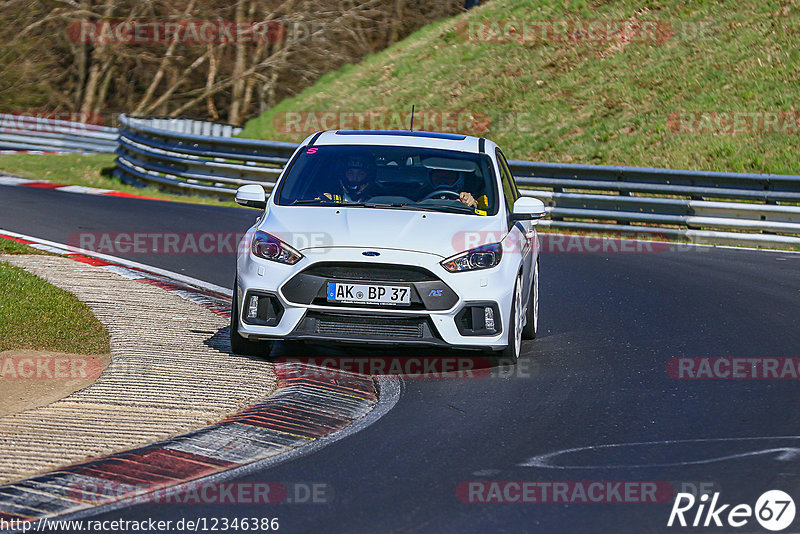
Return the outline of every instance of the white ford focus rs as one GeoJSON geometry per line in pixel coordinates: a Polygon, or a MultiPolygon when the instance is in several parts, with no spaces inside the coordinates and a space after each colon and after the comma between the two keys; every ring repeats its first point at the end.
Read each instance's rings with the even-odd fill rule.
{"type": "Polygon", "coordinates": [[[428,132],[339,130],[316,133],[305,140],[291,157],[268,200],[261,185],[246,185],[237,190],[237,203],[264,211],[253,227],[248,230],[239,247],[230,332],[232,348],[237,353],[267,355],[276,339],[378,345],[423,345],[502,352],[504,359],[517,360],[522,340],[535,338],[538,325],[538,238],[534,224],[546,214],[542,201],[520,195],[503,153],[494,142],[481,138],[428,132]]]}

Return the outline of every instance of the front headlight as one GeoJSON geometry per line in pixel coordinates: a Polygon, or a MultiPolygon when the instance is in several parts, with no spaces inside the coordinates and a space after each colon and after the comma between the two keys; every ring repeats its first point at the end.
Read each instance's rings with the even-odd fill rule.
{"type": "Polygon", "coordinates": [[[441,265],[451,273],[478,270],[492,268],[500,263],[502,256],[502,246],[499,242],[493,244],[485,245],[460,253],[441,262],[441,265]]]}
{"type": "Polygon", "coordinates": [[[276,237],[262,231],[255,232],[252,242],[251,250],[254,255],[261,258],[277,262],[291,265],[295,264],[301,260],[303,256],[297,251],[276,237]]]}

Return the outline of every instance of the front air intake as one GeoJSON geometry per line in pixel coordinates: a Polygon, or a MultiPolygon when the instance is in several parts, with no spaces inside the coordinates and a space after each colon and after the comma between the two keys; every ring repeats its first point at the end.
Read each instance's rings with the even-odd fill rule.
{"type": "Polygon", "coordinates": [[[317,320],[314,333],[333,336],[390,338],[399,339],[420,339],[424,337],[424,326],[425,320],[420,318],[369,317],[339,316],[333,315],[317,320]]]}

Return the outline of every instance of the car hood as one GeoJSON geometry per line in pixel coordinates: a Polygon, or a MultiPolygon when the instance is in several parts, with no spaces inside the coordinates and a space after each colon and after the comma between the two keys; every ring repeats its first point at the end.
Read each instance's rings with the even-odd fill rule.
{"type": "Polygon", "coordinates": [[[293,207],[271,206],[257,229],[274,235],[300,251],[316,248],[341,247],[354,247],[363,249],[380,248],[429,253],[445,258],[479,245],[501,241],[507,232],[500,218],[479,216],[394,209],[317,207],[293,207]]]}

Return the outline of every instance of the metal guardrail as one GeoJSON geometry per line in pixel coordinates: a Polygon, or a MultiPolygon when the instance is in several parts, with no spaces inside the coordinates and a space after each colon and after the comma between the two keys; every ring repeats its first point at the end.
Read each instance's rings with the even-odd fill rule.
{"type": "Polygon", "coordinates": [[[211,194],[228,198],[234,196],[237,186],[253,183],[259,183],[270,189],[297,145],[289,143],[233,138],[242,129],[223,124],[176,119],[172,125],[168,119],[147,117],[137,118],[119,115],[119,145],[117,151],[115,175],[125,182],[135,184],[151,184],[178,191],[211,194]]]}
{"type": "Polygon", "coordinates": [[[548,207],[550,218],[539,224],[554,229],[623,233],[681,238],[696,243],[767,247],[800,248],[800,176],[787,175],[731,173],[627,167],[580,165],[511,161],[509,165],[523,194],[541,199],[548,207]]]}
{"type": "MultiPolygon", "coordinates": [[[[539,224],[554,230],[642,235],[684,239],[692,242],[767,247],[800,248],[800,176],[750,174],[510,161],[509,165],[523,194],[541,199],[547,207],[550,217],[539,224]]],[[[184,119],[136,118],[121,115],[116,175],[127,183],[156,185],[175,190],[213,195],[231,199],[239,185],[257,182],[269,190],[297,145],[290,143],[233,138],[241,130],[232,126],[184,119]]]]}
{"type": "Polygon", "coordinates": [[[44,151],[92,153],[92,152],[113,153],[117,147],[117,129],[89,124],[37,117],[6,114],[0,114],[0,150],[29,151],[44,151]]]}

